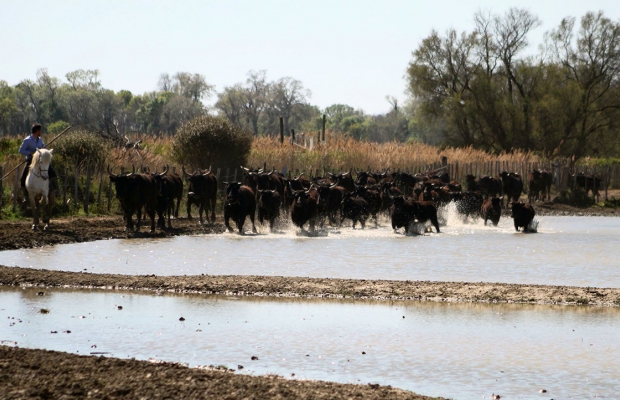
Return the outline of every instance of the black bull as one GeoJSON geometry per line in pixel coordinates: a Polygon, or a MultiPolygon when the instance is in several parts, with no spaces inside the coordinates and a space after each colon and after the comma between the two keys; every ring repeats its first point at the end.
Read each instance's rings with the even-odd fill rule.
{"type": "Polygon", "coordinates": [[[108,166],[108,171],[110,180],[115,186],[116,196],[120,203],[123,211],[126,222],[126,230],[130,231],[134,229],[132,218],[134,213],[137,213],[137,222],[135,230],[139,232],[142,216],[142,209],[146,207],[146,212],[151,220],[151,233],[155,232],[155,215],[157,208],[157,200],[159,192],[158,184],[155,178],[149,174],[137,174],[133,172],[125,175],[116,175],[111,173],[108,166]]]}
{"type": "Polygon", "coordinates": [[[252,224],[252,232],[257,233],[254,221],[256,208],[256,199],[254,193],[250,187],[242,185],[242,182],[225,182],[226,186],[226,198],[224,206],[224,215],[225,225],[231,233],[233,230],[228,221],[232,219],[236,224],[239,234],[244,234],[243,227],[246,217],[249,216],[252,224]]]}
{"type": "Polygon", "coordinates": [[[189,181],[187,205],[187,218],[192,220],[191,211],[191,205],[196,204],[199,208],[199,221],[201,225],[203,221],[202,215],[205,210],[205,218],[209,223],[209,210],[211,223],[215,223],[215,212],[217,192],[217,177],[209,170],[205,172],[197,170],[192,174],[187,173],[183,166],[182,170],[184,175],[189,181]]]}

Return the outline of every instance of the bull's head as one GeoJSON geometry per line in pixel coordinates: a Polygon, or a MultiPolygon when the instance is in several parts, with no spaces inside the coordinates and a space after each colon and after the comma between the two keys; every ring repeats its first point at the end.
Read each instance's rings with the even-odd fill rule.
{"type": "Polygon", "coordinates": [[[226,185],[226,202],[229,204],[235,204],[239,201],[240,197],[240,189],[243,183],[239,182],[224,182],[226,185]]]}

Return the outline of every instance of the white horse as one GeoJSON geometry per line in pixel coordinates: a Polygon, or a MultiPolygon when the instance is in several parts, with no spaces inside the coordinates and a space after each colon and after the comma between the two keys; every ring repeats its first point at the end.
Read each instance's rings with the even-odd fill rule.
{"type": "Polygon", "coordinates": [[[44,231],[49,227],[49,214],[51,202],[49,196],[49,183],[50,183],[48,171],[52,158],[53,150],[42,149],[38,149],[33,155],[32,161],[29,168],[29,172],[26,179],[26,188],[28,193],[33,216],[33,223],[32,230],[37,230],[39,222],[39,212],[42,212],[42,219],[45,224],[44,231]]]}

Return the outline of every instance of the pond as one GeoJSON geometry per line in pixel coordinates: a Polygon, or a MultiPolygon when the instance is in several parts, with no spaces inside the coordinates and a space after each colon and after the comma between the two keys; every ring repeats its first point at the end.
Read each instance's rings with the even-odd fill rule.
{"type": "Polygon", "coordinates": [[[0,252],[0,264],[6,265],[57,270],[134,275],[201,275],[251,275],[373,279],[488,282],[605,287],[620,287],[620,245],[620,218],[590,217],[538,217],[538,233],[516,233],[509,218],[501,219],[499,227],[485,226],[480,222],[468,225],[455,220],[440,228],[442,233],[406,236],[395,232],[385,223],[376,228],[354,230],[349,227],[323,229],[317,237],[303,236],[290,226],[274,234],[245,235],[229,234],[175,237],[163,239],[135,239],[102,241],[0,252]]]}
{"type": "Polygon", "coordinates": [[[393,302],[246,298],[188,295],[151,295],[114,291],[23,289],[0,286],[0,343],[29,348],[42,348],[81,354],[102,354],[122,358],[153,359],[187,363],[191,365],[222,365],[249,374],[277,374],[298,379],[317,379],[349,383],[377,383],[413,390],[421,394],[462,399],[487,399],[493,393],[502,395],[502,399],[545,398],[562,399],[617,398],[620,388],[618,373],[620,354],[620,309],[614,308],[554,306],[423,303],[407,301],[393,302]],[[545,395],[538,394],[541,389],[548,390],[545,395]]]}

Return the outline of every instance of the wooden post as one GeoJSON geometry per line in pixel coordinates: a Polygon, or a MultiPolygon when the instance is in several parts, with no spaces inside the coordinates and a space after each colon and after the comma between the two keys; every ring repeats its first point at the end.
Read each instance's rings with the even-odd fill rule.
{"type": "Polygon", "coordinates": [[[323,114],[322,121],[322,143],[325,143],[325,136],[326,120],[326,116],[327,115],[323,114]]]}
{"type": "Polygon", "coordinates": [[[98,191],[97,202],[99,209],[101,206],[101,198],[102,188],[103,176],[103,172],[104,171],[100,170],[100,175],[98,191]]]}
{"type": "Polygon", "coordinates": [[[77,165],[75,167],[75,175],[74,173],[75,180],[75,184],[73,193],[75,197],[74,196],[75,203],[74,207],[77,208],[78,206],[78,180],[79,176],[78,174],[80,171],[77,165]]]}
{"type": "Polygon", "coordinates": [[[90,188],[92,176],[92,167],[88,165],[87,170],[87,174],[85,191],[84,200],[84,212],[88,215],[89,200],[90,188]]]}
{"type": "Polygon", "coordinates": [[[63,205],[62,210],[63,212],[67,212],[67,207],[68,209],[67,203],[68,183],[68,170],[66,167],[64,170],[63,192],[62,194],[63,198],[63,205]]]}
{"type": "Polygon", "coordinates": [[[111,180],[108,184],[107,203],[107,211],[110,212],[111,210],[112,192],[112,185],[111,180]]]}
{"type": "MultiPolygon", "coordinates": [[[[0,181],[0,208],[2,207],[3,203],[3,194],[4,196],[3,190],[3,186],[1,178],[0,181]]],[[[4,176],[3,175],[3,169],[1,165],[0,167],[0,177],[4,176]]]]}
{"type": "Polygon", "coordinates": [[[290,140],[292,145],[293,144],[295,140],[295,133],[294,129],[291,129],[290,136],[290,140]]]}
{"type": "Polygon", "coordinates": [[[14,185],[13,196],[13,212],[17,211],[16,210],[17,202],[19,187],[19,182],[20,174],[19,169],[16,169],[14,185]]]}
{"type": "Polygon", "coordinates": [[[283,144],[284,136],[284,126],[283,117],[280,117],[279,121],[280,123],[280,143],[283,144]]]}

